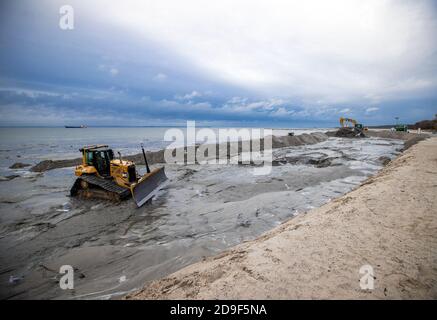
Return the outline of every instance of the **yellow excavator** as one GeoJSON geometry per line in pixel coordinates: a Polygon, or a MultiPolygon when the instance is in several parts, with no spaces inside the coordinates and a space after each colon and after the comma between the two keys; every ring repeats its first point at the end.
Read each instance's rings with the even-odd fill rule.
{"type": "Polygon", "coordinates": [[[349,118],[340,117],[340,123],[341,127],[349,127],[349,123],[353,125],[354,126],[358,125],[357,124],[357,121],[353,119],[349,118]]]}
{"type": "Polygon", "coordinates": [[[139,175],[136,169],[135,163],[127,160],[123,160],[120,153],[118,159],[115,159],[113,150],[106,145],[93,145],[84,147],[79,150],[82,154],[82,164],[75,168],[75,174],[77,178],[70,191],[71,196],[81,196],[87,198],[100,198],[118,201],[123,200],[132,196],[138,208],[149,201],[163,185],[167,178],[164,171],[164,167],[157,168],[153,170],[150,170],[142,144],[141,147],[147,171],[143,176],[139,175]]]}
{"type": "Polygon", "coordinates": [[[340,117],[339,121],[342,128],[349,127],[349,124],[351,124],[354,129],[358,131],[366,131],[369,129],[366,127],[362,127],[364,126],[360,123],[358,123],[355,119],[340,117]]]}
{"type": "Polygon", "coordinates": [[[355,119],[340,117],[339,122],[340,120],[340,125],[343,130],[348,130],[352,135],[352,132],[355,136],[359,136],[363,137],[365,136],[363,131],[367,131],[368,129],[367,127],[363,127],[362,123],[358,123],[355,119]]]}

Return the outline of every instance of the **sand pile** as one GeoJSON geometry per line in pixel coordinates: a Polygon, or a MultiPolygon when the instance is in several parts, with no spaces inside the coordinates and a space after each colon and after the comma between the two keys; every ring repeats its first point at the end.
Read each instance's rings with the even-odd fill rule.
{"type": "Polygon", "coordinates": [[[414,138],[415,139],[419,139],[423,140],[429,137],[429,135],[427,134],[418,134],[414,133],[400,132],[388,130],[370,130],[366,132],[366,135],[370,137],[377,137],[387,139],[397,139],[407,141],[414,138]]]}
{"type": "Polygon", "coordinates": [[[277,148],[288,147],[292,146],[307,145],[318,143],[327,140],[328,136],[326,134],[319,132],[308,134],[303,134],[295,136],[272,136],[272,145],[274,149],[277,148]]]}
{"type": "Polygon", "coordinates": [[[340,128],[336,131],[332,132],[328,132],[326,133],[327,135],[332,137],[349,138],[363,138],[367,136],[362,132],[358,132],[353,129],[354,128],[347,127],[343,127],[341,128],[340,128]]]}
{"type": "Polygon", "coordinates": [[[21,169],[32,165],[24,163],[18,162],[17,162],[15,163],[8,168],[11,169],[21,169]]]}
{"type": "MultiPolygon", "coordinates": [[[[369,130],[364,132],[365,137],[372,137],[386,139],[396,139],[405,141],[404,144],[404,150],[408,149],[413,145],[421,141],[430,137],[430,134],[418,134],[414,133],[400,132],[388,130],[369,130]]],[[[340,128],[339,130],[326,132],[325,134],[330,137],[344,137],[351,138],[356,137],[356,133],[349,128],[340,128]]]]}

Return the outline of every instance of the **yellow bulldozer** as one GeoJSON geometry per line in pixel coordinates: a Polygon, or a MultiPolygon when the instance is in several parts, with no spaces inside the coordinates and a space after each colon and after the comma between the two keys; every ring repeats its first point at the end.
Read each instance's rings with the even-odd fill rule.
{"type": "Polygon", "coordinates": [[[82,164],[75,168],[75,175],[78,177],[71,188],[70,193],[71,197],[81,196],[87,198],[99,198],[112,200],[117,202],[128,198],[132,196],[138,207],[151,200],[156,193],[167,179],[163,166],[150,171],[143,145],[141,147],[147,171],[143,176],[139,175],[134,162],[122,159],[121,154],[118,153],[119,157],[115,159],[113,150],[106,145],[93,145],[84,147],[79,150],[82,154],[82,164]]]}

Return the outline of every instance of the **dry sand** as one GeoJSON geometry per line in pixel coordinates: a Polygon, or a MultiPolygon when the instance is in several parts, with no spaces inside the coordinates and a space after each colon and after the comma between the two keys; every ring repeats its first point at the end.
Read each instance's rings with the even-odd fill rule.
{"type": "Polygon", "coordinates": [[[126,297],[132,299],[332,299],[400,299],[437,299],[437,138],[433,137],[412,146],[375,176],[369,179],[353,191],[321,207],[292,219],[257,239],[237,246],[219,255],[187,267],[160,280],[150,283],[140,291],[126,297]],[[374,269],[374,290],[361,290],[359,267],[370,264],[374,269]]]}

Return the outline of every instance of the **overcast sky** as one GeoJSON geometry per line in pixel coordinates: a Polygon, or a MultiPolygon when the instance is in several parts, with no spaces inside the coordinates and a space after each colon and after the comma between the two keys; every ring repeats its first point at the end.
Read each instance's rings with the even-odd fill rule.
{"type": "Polygon", "coordinates": [[[347,0],[343,1],[210,0],[158,1],[45,1],[1,0],[0,8],[0,125],[55,125],[76,124],[99,125],[184,125],[186,120],[195,120],[204,125],[288,126],[305,127],[337,125],[339,116],[352,117],[367,125],[393,123],[396,116],[409,123],[432,117],[437,113],[437,3],[430,1],[347,0]],[[60,6],[70,4],[74,10],[74,30],[62,30],[59,26],[60,6]]]}

